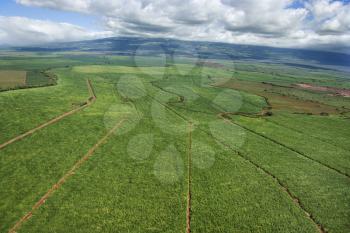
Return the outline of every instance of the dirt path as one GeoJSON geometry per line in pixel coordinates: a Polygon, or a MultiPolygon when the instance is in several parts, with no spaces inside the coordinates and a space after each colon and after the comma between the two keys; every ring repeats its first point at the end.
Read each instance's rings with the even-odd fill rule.
{"type": "MultiPolygon", "coordinates": [[[[286,193],[293,202],[303,211],[306,216],[315,226],[320,233],[327,233],[323,225],[317,221],[311,213],[307,210],[298,197],[291,193],[287,186],[282,183],[279,178],[274,175],[256,163],[240,152],[236,150],[230,146],[222,142],[220,139],[216,138],[211,134],[199,128],[198,129],[206,133],[227,148],[235,152],[240,157],[254,166],[258,170],[269,176],[271,178],[278,184],[282,191],[286,193]]],[[[191,221],[191,180],[189,179],[188,188],[187,202],[186,223],[186,233],[190,233],[191,231],[190,225],[191,221]]],[[[162,103],[153,97],[149,96],[171,111],[179,115],[182,119],[191,124],[192,123],[175,110],[166,104],[162,103]]],[[[266,97],[267,106],[265,110],[265,107],[261,112],[257,114],[260,118],[260,115],[264,115],[265,111],[270,110],[271,106],[266,97]]],[[[231,114],[218,114],[222,119],[228,123],[235,124],[224,117],[231,114]]],[[[192,137],[190,133],[190,146],[192,143],[192,137]]],[[[189,177],[191,174],[191,170],[189,170],[189,177]]],[[[314,161],[317,162],[319,161],[314,161]]]]}
{"type": "Polygon", "coordinates": [[[22,224],[32,217],[33,213],[41,206],[45,203],[48,198],[66,182],[68,178],[74,175],[75,171],[81,167],[83,163],[89,159],[93,154],[96,150],[99,147],[106,142],[109,137],[120,127],[125,120],[126,119],[124,119],[119,122],[103,137],[87,152],[87,154],[74,164],[72,168],[55,184],[50,188],[32,208],[29,212],[22,217],[8,232],[9,233],[16,233],[16,231],[20,228],[22,224]]]}
{"type": "MultiPolygon", "coordinates": [[[[276,176],[265,169],[238,151],[226,144],[221,141],[220,139],[216,138],[211,134],[199,128],[198,129],[206,133],[227,148],[235,152],[240,157],[251,164],[257,169],[270,177],[278,184],[282,191],[286,193],[293,202],[303,211],[306,216],[315,226],[320,233],[327,233],[327,232],[322,224],[317,222],[313,215],[309,212],[307,210],[298,197],[291,193],[287,186],[282,183],[276,176]]],[[[187,203],[186,220],[186,233],[191,233],[191,197],[192,193],[191,186],[191,158],[192,136],[192,130],[190,130],[189,135],[189,142],[190,146],[189,149],[189,163],[188,178],[189,176],[188,185],[187,203]]],[[[192,127],[192,123],[179,113],[175,110],[166,104],[162,103],[153,97],[151,97],[165,107],[178,115],[184,120],[190,124],[190,127],[192,127]]],[[[235,124],[224,117],[231,114],[218,114],[223,120],[231,124],[235,124]]],[[[270,110],[270,105],[267,99],[266,99],[268,107],[256,115],[264,115],[265,111],[270,110]]]]}
{"type": "Polygon", "coordinates": [[[335,96],[350,97],[350,89],[333,87],[323,86],[318,86],[305,83],[299,83],[294,85],[297,87],[303,89],[319,92],[330,92],[334,94],[328,94],[331,96],[335,96]]]}
{"type": "MultiPolygon", "coordinates": [[[[193,123],[184,116],[179,113],[167,104],[161,102],[154,97],[150,95],[146,95],[167,109],[175,114],[180,118],[186,122],[188,123],[188,171],[187,196],[186,217],[186,233],[190,233],[191,231],[191,207],[192,187],[192,133],[193,123]]],[[[164,89],[155,85],[152,86],[157,87],[157,88],[164,92],[169,92],[164,89]]],[[[179,96],[180,100],[179,102],[183,102],[185,98],[181,96],[180,97],[179,96]]]]}
{"type": "MultiPolygon", "coordinates": [[[[205,131],[202,131],[213,137],[214,139],[227,148],[235,152],[240,157],[251,164],[257,169],[273,179],[280,187],[282,191],[286,193],[290,198],[305,214],[308,219],[313,222],[315,226],[320,233],[327,233],[323,225],[316,221],[316,220],[313,215],[309,212],[301,202],[299,198],[293,194],[292,193],[288,188],[280,179],[270,172],[256,163],[239,151],[233,148],[220,140],[209,133],[205,131]]],[[[233,124],[232,122],[224,118],[223,118],[226,123],[233,124]]]]}
{"type": "Polygon", "coordinates": [[[40,125],[35,128],[28,131],[0,145],[0,150],[11,144],[16,142],[34,133],[39,130],[44,128],[57,122],[68,116],[69,116],[93,104],[96,99],[96,95],[95,94],[90,80],[87,80],[88,91],[89,91],[90,96],[88,100],[81,106],[68,112],[64,113],[61,115],[51,120],[40,125]]]}
{"type": "MultiPolygon", "coordinates": [[[[220,139],[214,137],[214,136],[207,132],[198,128],[200,130],[206,133],[224,146],[238,154],[238,156],[251,164],[257,169],[270,177],[278,184],[282,191],[286,193],[295,204],[303,211],[306,216],[315,226],[320,233],[327,233],[327,232],[322,224],[317,222],[313,215],[309,212],[307,210],[298,197],[291,193],[287,186],[284,185],[276,176],[265,169],[258,164],[251,160],[240,152],[222,142],[220,139]]],[[[191,167],[189,166],[188,174],[189,173],[187,201],[186,222],[186,233],[191,233],[191,196],[192,195],[191,188],[191,167]]],[[[159,101],[152,96],[149,96],[160,104],[176,114],[181,118],[190,124],[192,123],[175,110],[166,104],[164,104],[159,101]]],[[[270,105],[267,99],[266,100],[268,105],[267,109],[263,109],[258,115],[263,115],[265,111],[270,109],[270,105]]],[[[226,114],[218,114],[223,120],[233,124],[232,122],[225,118],[226,114]]],[[[190,145],[192,145],[192,133],[189,134],[190,145]]],[[[189,157],[191,154],[189,151],[189,157]]],[[[188,149],[191,151],[191,148],[188,149]]],[[[189,165],[191,164],[189,161],[189,165]]]]}
{"type": "MultiPolygon", "coordinates": [[[[172,112],[177,115],[177,116],[183,120],[188,123],[188,153],[188,173],[187,196],[186,217],[186,233],[190,233],[191,231],[191,206],[192,186],[192,131],[193,123],[185,117],[172,108],[166,104],[158,100],[154,97],[150,95],[146,95],[155,101],[159,104],[166,108],[168,110],[172,112]]],[[[167,91],[155,85],[154,86],[158,88],[162,91],[167,92],[167,91]]],[[[185,99],[180,97],[180,101],[178,102],[183,102],[184,100],[185,99]]]]}
{"type": "Polygon", "coordinates": [[[190,233],[191,231],[191,206],[192,184],[192,127],[193,125],[191,121],[189,124],[189,136],[188,155],[188,187],[187,200],[186,219],[186,233],[190,233]]]}

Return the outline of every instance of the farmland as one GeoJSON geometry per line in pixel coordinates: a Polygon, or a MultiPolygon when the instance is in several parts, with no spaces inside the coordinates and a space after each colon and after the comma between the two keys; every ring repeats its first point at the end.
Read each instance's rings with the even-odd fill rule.
{"type": "Polygon", "coordinates": [[[293,66],[288,64],[212,59],[200,61],[187,57],[180,57],[170,61],[161,56],[128,56],[79,53],[48,53],[41,54],[24,53],[20,56],[6,54],[7,59],[0,60],[0,78],[6,76],[4,83],[19,83],[24,71],[28,85],[37,87],[0,92],[0,146],[0,198],[0,232],[262,232],[316,232],[345,233],[350,231],[350,105],[350,98],[332,93],[350,89],[349,73],[342,71],[293,66]],[[300,84],[327,88],[301,88],[300,84]],[[21,73],[9,73],[9,70],[22,70],[21,73]],[[41,128],[30,133],[25,133],[44,124],[41,128]],[[12,142],[18,135],[26,135],[12,142]]]}
{"type": "Polygon", "coordinates": [[[20,89],[39,87],[57,85],[57,78],[54,74],[38,70],[23,71],[17,70],[2,70],[0,73],[0,91],[6,91],[20,89]]]}
{"type": "Polygon", "coordinates": [[[25,71],[17,71],[9,70],[5,70],[0,72],[0,87],[1,89],[12,88],[23,86],[25,85],[27,75],[25,71]]]}

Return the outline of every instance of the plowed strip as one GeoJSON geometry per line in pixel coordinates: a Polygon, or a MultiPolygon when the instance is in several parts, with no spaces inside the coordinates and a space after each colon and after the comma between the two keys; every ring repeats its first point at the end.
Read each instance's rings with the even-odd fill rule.
{"type": "Polygon", "coordinates": [[[190,121],[189,126],[189,138],[188,157],[188,186],[187,201],[186,220],[186,233],[190,233],[191,231],[191,196],[192,192],[191,188],[192,180],[192,124],[190,121]]]}
{"type": "Polygon", "coordinates": [[[92,85],[90,81],[91,80],[87,80],[87,84],[90,95],[90,96],[86,103],[83,105],[77,108],[63,114],[51,120],[40,125],[35,128],[28,131],[0,145],[0,150],[11,144],[20,140],[34,133],[39,130],[44,128],[57,122],[68,116],[69,116],[81,110],[86,107],[90,106],[96,99],[96,97],[94,93],[92,85]]]}
{"type": "Polygon", "coordinates": [[[14,233],[19,229],[21,225],[25,222],[32,216],[34,211],[36,210],[45,203],[48,198],[65,183],[70,176],[72,176],[79,167],[92,156],[96,149],[106,142],[110,135],[114,133],[122,124],[125,120],[121,120],[102,138],[90,149],[84,157],[83,157],[77,162],[74,165],[61,179],[48,190],[44,196],[42,196],[40,200],[33,206],[31,211],[30,211],[21,218],[9,231],[9,233],[14,233]]]}

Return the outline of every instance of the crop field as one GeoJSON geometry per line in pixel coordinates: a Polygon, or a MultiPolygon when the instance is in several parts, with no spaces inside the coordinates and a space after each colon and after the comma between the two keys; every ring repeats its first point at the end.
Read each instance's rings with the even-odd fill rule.
{"type": "Polygon", "coordinates": [[[57,84],[57,78],[54,74],[38,70],[23,71],[9,70],[0,70],[0,91],[6,91],[20,89],[31,88],[35,87],[52,86],[57,84]]]}
{"type": "Polygon", "coordinates": [[[346,233],[350,231],[350,98],[336,93],[349,91],[350,85],[349,72],[298,67],[285,64],[275,64],[214,59],[201,61],[183,57],[167,61],[158,56],[140,57],[65,52],[40,54],[29,53],[18,56],[7,54],[6,59],[0,60],[0,86],[8,70],[24,70],[28,72],[13,73],[11,77],[27,76],[26,81],[37,88],[10,90],[0,93],[0,232],[131,232],[264,233],[275,232],[346,233]],[[300,88],[300,84],[311,85],[318,88],[300,88]]]}
{"type": "Polygon", "coordinates": [[[6,70],[1,71],[0,69],[0,89],[15,88],[15,87],[24,86],[26,83],[26,79],[27,75],[25,71],[6,70]]]}

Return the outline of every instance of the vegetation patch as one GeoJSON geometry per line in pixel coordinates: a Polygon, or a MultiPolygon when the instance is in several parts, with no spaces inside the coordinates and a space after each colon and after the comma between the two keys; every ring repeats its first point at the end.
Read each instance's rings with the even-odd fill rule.
{"type": "Polygon", "coordinates": [[[0,90],[14,89],[17,88],[22,87],[26,85],[27,72],[26,71],[6,70],[0,70],[0,90]]]}
{"type": "Polygon", "coordinates": [[[312,100],[304,99],[300,96],[288,95],[288,92],[283,93],[283,90],[291,88],[289,87],[283,87],[269,84],[265,83],[255,82],[236,80],[232,80],[222,83],[216,83],[215,86],[230,88],[256,94],[263,97],[267,99],[273,111],[286,111],[294,113],[313,114],[319,115],[323,113],[334,114],[338,114],[342,111],[336,108],[338,107],[333,106],[320,102],[312,100]],[[284,89],[281,91],[280,89],[284,89]]]}
{"type": "Polygon", "coordinates": [[[348,232],[350,211],[349,119],[345,117],[350,107],[350,99],[296,87],[295,83],[311,83],[315,86],[349,88],[350,82],[338,73],[327,70],[315,71],[278,64],[256,63],[240,61],[235,70],[229,69],[229,62],[219,60],[201,63],[181,58],[181,64],[161,64],[162,57],[138,57],[136,67],[132,58],[101,54],[65,54],[61,56],[44,54],[29,58],[16,56],[0,61],[2,70],[27,70],[27,85],[43,85],[51,77],[59,77],[57,85],[49,88],[38,88],[0,93],[0,144],[26,132],[82,105],[87,107],[0,149],[0,232],[7,232],[27,213],[32,217],[18,228],[18,232],[82,232],[187,232],[238,232],[270,232],[287,233],[348,232]],[[124,119],[123,124],[114,132],[112,128],[124,119]],[[69,173],[69,179],[59,179],[69,173]],[[33,206],[38,206],[31,216],[33,206]],[[100,141],[108,134],[108,140],[100,141]],[[86,80],[90,80],[86,91],[86,80]],[[45,195],[49,188],[50,196],[45,195]]]}
{"type": "Polygon", "coordinates": [[[39,87],[56,85],[57,83],[57,76],[53,73],[49,71],[44,71],[37,70],[33,71],[29,71],[27,74],[26,86],[29,87],[39,87]]]}
{"type": "Polygon", "coordinates": [[[0,69],[0,91],[6,91],[20,89],[39,87],[50,86],[57,84],[57,76],[51,72],[47,71],[40,70],[20,71],[7,70],[1,71],[0,69]]]}

